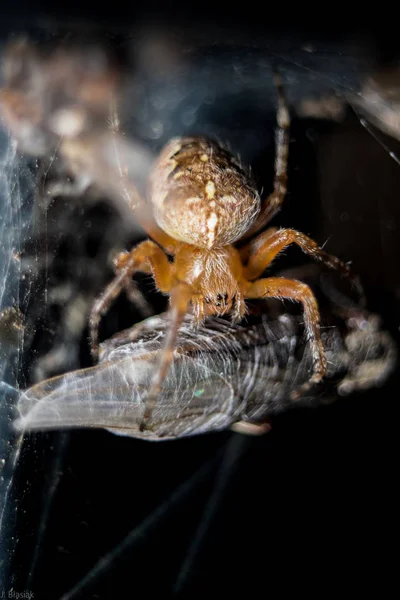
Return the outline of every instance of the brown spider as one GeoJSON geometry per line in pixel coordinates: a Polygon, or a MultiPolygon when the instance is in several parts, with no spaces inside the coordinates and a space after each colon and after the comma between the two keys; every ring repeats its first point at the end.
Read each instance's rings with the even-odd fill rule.
{"type": "Polygon", "coordinates": [[[158,290],[170,297],[170,325],[159,366],[155,372],[145,405],[141,429],[145,429],[173,356],[178,329],[191,304],[195,323],[201,323],[207,315],[222,315],[230,313],[234,321],[241,321],[246,311],[245,299],[268,298],[289,299],[303,303],[306,335],[311,347],[313,366],[313,373],[308,382],[295,392],[296,398],[324,378],[326,370],[326,358],[320,335],[320,317],[317,302],[310,288],[302,282],[279,277],[260,278],[265,270],[281,251],[294,242],[307,254],[356,281],[348,266],[335,257],[325,253],[310,237],[291,229],[268,229],[238,250],[234,244],[255,234],[276,214],[284,199],[287,187],[287,168],[290,119],[284,96],[282,82],[277,74],[275,81],[278,96],[276,143],[275,176],[273,193],[262,202],[249,173],[228,151],[215,142],[201,137],[172,139],[163,150],[154,167],[150,181],[150,202],[154,220],[145,219],[144,226],[152,240],[144,241],[128,253],[119,254],[115,262],[117,276],[94,304],[90,319],[90,327],[93,355],[98,356],[98,330],[100,319],[123,288],[129,289],[129,282],[134,272],[152,273],[158,290]],[[167,256],[174,256],[172,263],[167,256]]]}

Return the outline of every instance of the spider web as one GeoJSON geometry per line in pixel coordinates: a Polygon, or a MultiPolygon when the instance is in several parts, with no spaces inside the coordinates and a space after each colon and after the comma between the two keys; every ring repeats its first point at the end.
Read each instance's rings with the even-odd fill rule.
{"type": "Polygon", "coordinates": [[[15,524],[14,516],[7,510],[15,466],[18,459],[22,443],[22,436],[14,430],[12,423],[15,418],[18,393],[16,387],[23,384],[23,378],[17,377],[22,370],[23,353],[25,334],[22,312],[27,304],[32,284],[30,273],[22,266],[21,255],[24,241],[29,234],[31,224],[34,183],[34,168],[16,153],[16,145],[5,132],[0,130],[0,212],[1,216],[0,229],[1,248],[0,263],[0,275],[2,283],[0,294],[1,347],[0,354],[0,411],[0,451],[2,463],[0,486],[0,528],[2,540],[2,551],[1,564],[3,568],[12,552],[13,540],[12,531],[15,524]]]}
{"type": "MultiPolygon", "coordinates": [[[[294,554],[303,552],[299,541],[308,536],[327,551],[323,538],[311,528],[324,521],[329,544],[339,540],[351,518],[360,546],[365,537],[362,519],[350,515],[340,504],[344,487],[354,503],[373,508],[365,499],[371,475],[387,494],[391,460],[378,466],[370,442],[371,411],[390,414],[394,388],[362,397],[337,405],[278,418],[270,435],[257,440],[226,433],[153,445],[99,431],[36,433],[22,438],[11,428],[18,388],[89,363],[85,324],[78,319],[112,275],[108,260],[110,249],[122,249],[137,240],[138,234],[122,224],[116,210],[98,196],[84,206],[62,197],[50,206],[37,208],[37,197],[52,173],[48,167],[59,159],[56,152],[44,168],[18,154],[11,139],[2,131],[0,140],[1,264],[1,420],[1,561],[4,590],[33,591],[36,597],[69,598],[141,596],[149,590],[167,595],[189,595],[213,587],[222,593],[265,589],[257,581],[267,566],[269,579],[286,558],[285,535],[294,554]],[[259,539],[267,540],[261,555],[252,550],[259,539]],[[354,449],[363,448],[362,460],[354,449]],[[359,480],[351,481],[356,468],[359,480]],[[19,312],[26,317],[22,328],[19,312]]],[[[400,220],[395,198],[400,176],[395,165],[352,116],[343,117],[343,106],[335,101],[356,91],[359,79],[369,70],[370,56],[320,46],[287,52],[277,44],[265,50],[202,48],[183,64],[169,35],[146,31],[136,91],[137,110],[126,125],[156,153],[171,136],[193,130],[226,140],[254,165],[262,187],[269,189],[273,159],[273,91],[268,75],[272,56],[281,66],[288,84],[289,101],[301,117],[293,125],[293,167],[288,207],[284,207],[278,221],[310,233],[321,242],[329,239],[329,251],[354,260],[371,290],[375,309],[384,314],[389,329],[398,316],[398,304],[382,297],[398,293],[397,230],[400,220]],[[332,98],[334,119],[312,118],[309,104],[300,101],[305,96],[309,99],[332,98]],[[150,78],[146,61],[155,54],[157,61],[168,63],[150,78]],[[355,239],[354,228],[363,226],[365,240],[355,239]],[[373,253],[370,239],[377,240],[373,253]]],[[[116,306],[102,331],[104,338],[139,319],[123,298],[116,306]]],[[[158,313],[164,306],[145,277],[141,283],[158,313]]],[[[381,444],[381,459],[392,451],[386,440],[375,433],[375,448],[381,444]]],[[[290,252],[287,265],[303,259],[290,252]]]]}

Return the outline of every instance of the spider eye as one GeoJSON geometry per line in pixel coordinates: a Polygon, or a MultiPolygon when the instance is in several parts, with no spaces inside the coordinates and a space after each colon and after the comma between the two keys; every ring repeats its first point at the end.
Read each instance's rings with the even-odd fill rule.
{"type": "Polygon", "coordinates": [[[208,305],[210,303],[210,299],[207,297],[205,297],[205,301],[208,305]]]}

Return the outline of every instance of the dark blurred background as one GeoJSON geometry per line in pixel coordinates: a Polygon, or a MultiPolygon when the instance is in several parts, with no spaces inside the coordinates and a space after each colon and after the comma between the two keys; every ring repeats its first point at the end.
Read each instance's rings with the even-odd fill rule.
{"type": "MultiPolygon", "coordinates": [[[[293,411],[273,419],[271,432],[260,438],[246,438],[229,432],[158,444],[118,437],[102,430],[30,434],[24,443],[9,504],[5,561],[9,573],[3,590],[32,591],[35,598],[139,598],[152,594],[190,598],[212,593],[227,597],[236,592],[249,597],[298,593],[376,593],[382,596],[394,570],[395,524],[397,520],[395,410],[399,381],[396,373],[384,387],[341,399],[331,406],[293,411]]],[[[129,15],[114,5],[92,9],[85,5],[21,7],[14,3],[1,22],[2,41],[25,32],[38,41],[85,32],[123,53],[131,67],[121,128],[156,153],[173,134],[204,133],[223,139],[253,167],[259,186],[269,191],[273,175],[275,103],[270,66],[280,67],[292,115],[288,199],[274,223],[304,231],[337,256],[352,261],[367,290],[368,309],[380,315],[385,328],[397,339],[399,322],[400,168],[387,151],[363,126],[347,101],[360,91],[371,72],[396,65],[400,55],[396,36],[360,21],[356,29],[340,14],[330,20],[331,30],[310,14],[297,21],[288,8],[272,11],[268,21],[246,7],[224,14],[221,7],[215,14],[201,6],[187,10],[133,7],[129,15]]],[[[26,242],[26,255],[52,257],[38,272],[26,307],[35,331],[25,352],[20,385],[32,384],[39,373],[43,376],[90,365],[86,328],[71,342],[72,354],[58,362],[49,360],[64,343],[63,312],[52,291],[66,285],[87,300],[100,292],[111,277],[110,251],[127,247],[145,236],[123,224],[117,210],[102,197],[80,205],[62,197],[44,213],[38,212],[36,235],[26,242]]],[[[139,319],[125,298],[120,299],[105,320],[101,334],[105,337],[139,319]]],[[[280,261],[282,268],[307,261],[293,248],[280,261]]],[[[162,310],[166,303],[143,281],[156,310],[162,310]]],[[[376,130],[391,152],[399,151],[397,141],[376,130]]],[[[32,161],[30,168],[40,179],[40,167],[32,161]]]]}

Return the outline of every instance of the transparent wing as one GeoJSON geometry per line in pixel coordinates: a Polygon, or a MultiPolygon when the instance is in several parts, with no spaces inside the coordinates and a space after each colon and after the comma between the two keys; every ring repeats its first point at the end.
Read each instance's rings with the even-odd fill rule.
{"type": "MultiPolygon", "coordinates": [[[[311,364],[307,346],[304,342],[301,322],[297,316],[282,315],[272,320],[262,317],[241,327],[217,318],[209,319],[201,329],[193,329],[189,315],[181,329],[172,367],[165,381],[150,424],[151,431],[140,432],[139,428],[144,402],[162,347],[168,321],[166,314],[151,318],[103,343],[101,361],[98,366],[69,373],[40,383],[22,393],[19,402],[20,416],[15,425],[19,429],[40,429],[70,427],[93,427],[109,429],[117,433],[150,439],[168,439],[224,429],[241,420],[257,423],[265,421],[268,415],[285,410],[294,405],[319,403],[325,397],[318,388],[296,402],[290,400],[290,392],[308,378],[311,364]]],[[[353,318],[324,330],[323,338],[329,364],[326,390],[333,386],[337,392],[342,394],[379,384],[386,379],[395,364],[396,350],[390,336],[380,330],[375,316],[358,313],[358,320],[353,318]]]]}

